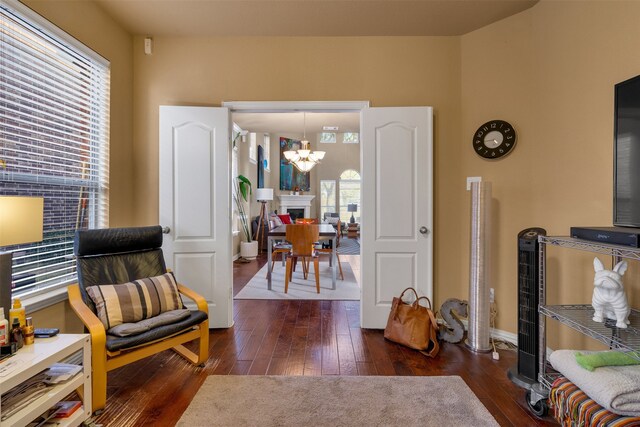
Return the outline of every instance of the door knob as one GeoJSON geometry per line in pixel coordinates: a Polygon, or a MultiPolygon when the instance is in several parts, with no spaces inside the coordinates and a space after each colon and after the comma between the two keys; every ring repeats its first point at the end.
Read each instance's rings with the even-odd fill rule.
{"type": "Polygon", "coordinates": [[[162,233],[165,234],[169,234],[171,230],[170,227],[166,226],[162,228],[162,233]]]}
{"type": "Polygon", "coordinates": [[[428,234],[429,231],[427,227],[423,226],[421,228],[420,226],[419,232],[422,234],[426,234],[424,235],[428,234]]]}

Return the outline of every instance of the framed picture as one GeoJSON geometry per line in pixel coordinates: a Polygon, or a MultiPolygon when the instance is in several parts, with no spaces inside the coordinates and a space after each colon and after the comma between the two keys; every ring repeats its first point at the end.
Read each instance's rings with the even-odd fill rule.
{"type": "Polygon", "coordinates": [[[284,156],[284,152],[290,150],[297,150],[301,148],[301,142],[290,138],[280,137],[279,143],[280,145],[280,190],[285,191],[310,191],[310,177],[309,173],[303,173],[289,163],[284,156]]]}
{"type": "Polygon", "coordinates": [[[257,143],[256,134],[255,132],[251,132],[250,134],[249,132],[249,159],[250,163],[256,164],[258,155],[257,150],[257,143]]]}

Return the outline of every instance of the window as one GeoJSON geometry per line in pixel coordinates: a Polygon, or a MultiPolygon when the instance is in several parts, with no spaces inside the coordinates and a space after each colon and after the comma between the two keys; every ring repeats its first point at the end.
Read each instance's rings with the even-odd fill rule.
{"type": "Polygon", "coordinates": [[[348,212],[348,204],[357,204],[357,212],[353,212],[356,222],[360,222],[360,190],[361,186],[360,175],[356,170],[346,170],[341,174],[339,183],[340,215],[341,221],[345,222],[349,222],[352,214],[352,212],[348,212]]]}
{"type": "Polygon", "coordinates": [[[336,133],[330,132],[322,132],[320,135],[320,143],[336,143],[336,133]]]}
{"type": "Polygon", "coordinates": [[[264,133],[263,136],[263,147],[264,153],[265,167],[265,171],[271,172],[270,171],[270,136],[268,133],[264,133]]]}
{"type": "Polygon", "coordinates": [[[6,162],[6,168],[0,169],[0,195],[37,196],[44,198],[43,242],[2,248],[13,253],[13,278],[14,294],[25,295],[64,286],[77,280],[73,255],[73,238],[76,229],[108,227],[109,93],[110,73],[107,61],[29,9],[14,1],[3,1],[0,5],[0,158],[6,162]]]}
{"type": "Polygon", "coordinates": [[[329,212],[334,213],[336,212],[336,180],[320,180],[320,218],[324,219],[324,215],[329,212]]]}
{"type": "Polygon", "coordinates": [[[346,144],[358,144],[359,142],[359,133],[355,132],[345,132],[343,135],[343,143],[346,144]]]}

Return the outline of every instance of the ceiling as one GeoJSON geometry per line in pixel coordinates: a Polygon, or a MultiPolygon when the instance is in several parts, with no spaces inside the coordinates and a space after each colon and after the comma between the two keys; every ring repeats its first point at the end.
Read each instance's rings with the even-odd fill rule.
{"type": "Polygon", "coordinates": [[[152,36],[453,36],[465,34],[527,9],[536,4],[539,0],[275,0],[85,0],[95,2],[133,34],[152,36]]]}

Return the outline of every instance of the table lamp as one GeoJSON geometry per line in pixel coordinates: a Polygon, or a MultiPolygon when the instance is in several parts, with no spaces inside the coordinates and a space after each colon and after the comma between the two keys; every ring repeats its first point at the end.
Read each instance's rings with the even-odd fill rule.
{"type": "MultiPolygon", "coordinates": [[[[43,239],[43,197],[0,196],[0,247],[40,241],[43,239]]],[[[12,275],[12,252],[0,252],[0,305],[4,310],[7,319],[11,305],[12,275]]]]}
{"type": "Polygon", "coordinates": [[[266,206],[267,202],[273,200],[273,188],[256,188],[256,200],[261,202],[260,218],[259,219],[258,226],[256,231],[255,238],[258,242],[259,247],[259,251],[263,249],[262,240],[264,240],[259,237],[262,235],[264,236],[263,231],[263,223],[268,224],[268,220],[266,217],[266,206]]]}
{"type": "Polygon", "coordinates": [[[347,209],[347,211],[352,213],[350,220],[350,223],[355,223],[355,218],[353,213],[356,212],[357,212],[357,204],[348,204],[347,209]]]}

